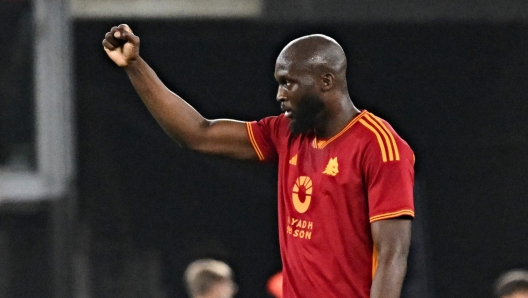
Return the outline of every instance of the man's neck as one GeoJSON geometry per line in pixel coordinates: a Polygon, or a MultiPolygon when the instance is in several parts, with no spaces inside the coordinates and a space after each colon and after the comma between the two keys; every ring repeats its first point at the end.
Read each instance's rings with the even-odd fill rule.
{"type": "Polygon", "coordinates": [[[338,102],[333,108],[328,109],[328,113],[322,114],[319,122],[318,120],[319,125],[316,125],[314,130],[317,137],[323,139],[328,139],[334,136],[340,132],[349,122],[361,112],[355,107],[350,99],[338,102]]]}

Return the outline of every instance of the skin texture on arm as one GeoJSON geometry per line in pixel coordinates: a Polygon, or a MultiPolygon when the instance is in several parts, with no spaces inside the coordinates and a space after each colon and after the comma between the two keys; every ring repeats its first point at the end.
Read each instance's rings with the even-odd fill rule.
{"type": "Polygon", "coordinates": [[[411,219],[397,219],[391,219],[376,221],[371,224],[371,228],[374,245],[378,253],[378,266],[372,284],[370,298],[399,298],[407,267],[407,259],[409,250],[411,235],[411,219]]]}
{"type": "Polygon", "coordinates": [[[121,24],[107,32],[103,41],[104,50],[114,62],[125,70],[133,86],[150,112],[166,133],[181,145],[190,149],[205,153],[225,156],[239,159],[258,160],[246,132],[246,126],[244,122],[226,119],[210,120],[206,119],[180,97],[168,89],[158,77],[154,71],[139,55],[140,38],[133,34],[127,25],[121,24]]]}

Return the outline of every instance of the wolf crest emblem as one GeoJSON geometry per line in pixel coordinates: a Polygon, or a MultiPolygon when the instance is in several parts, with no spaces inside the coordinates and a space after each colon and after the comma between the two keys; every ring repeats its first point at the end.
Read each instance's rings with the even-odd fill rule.
{"type": "Polygon", "coordinates": [[[333,157],[335,158],[330,158],[330,159],[324,171],[323,170],[323,174],[331,175],[332,176],[336,176],[339,172],[338,168],[338,164],[337,157],[333,157]]]}

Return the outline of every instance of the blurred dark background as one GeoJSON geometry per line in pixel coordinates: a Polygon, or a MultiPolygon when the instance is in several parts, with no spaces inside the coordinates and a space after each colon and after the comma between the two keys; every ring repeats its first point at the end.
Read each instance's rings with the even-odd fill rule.
{"type": "MultiPolygon", "coordinates": [[[[526,2],[517,0],[496,6],[475,0],[474,7],[458,7],[447,0],[436,7],[436,14],[416,3],[411,14],[395,9],[393,19],[384,19],[384,6],[366,7],[357,3],[326,2],[324,6],[311,1],[266,1],[265,17],[257,19],[78,19],[73,21],[73,42],[77,157],[75,234],[73,244],[71,293],[77,293],[76,297],[185,297],[181,277],[186,264],[198,257],[216,257],[232,264],[240,290],[238,297],[269,297],[265,290],[266,279],[281,269],[278,246],[276,206],[276,167],[205,156],[179,148],[158,126],[139,99],[123,71],[109,60],[100,45],[104,35],[113,25],[127,22],[141,39],[141,53],[170,89],[181,95],[207,118],[223,117],[250,121],[279,113],[273,72],[276,55],[290,40],[305,34],[324,33],[338,40],[349,57],[348,81],[357,106],[387,119],[415,151],[417,212],[410,275],[404,297],[491,297],[491,284],[500,273],[513,267],[528,267],[528,128],[526,124],[528,109],[528,27],[526,2]],[[371,9],[379,16],[365,19],[371,9]]],[[[55,297],[51,282],[50,238],[49,228],[54,217],[45,206],[21,214],[4,212],[1,219],[3,262],[9,269],[0,272],[0,291],[7,297],[55,297]]]]}
{"type": "MultiPolygon", "coordinates": [[[[368,109],[389,120],[417,152],[417,179],[424,185],[420,198],[427,208],[416,216],[426,220],[432,278],[437,297],[485,297],[494,276],[505,266],[527,260],[526,240],[528,209],[526,205],[527,127],[524,122],[528,108],[523,98],[528,93],[527,26],[519,24],[488,25],[471,23],[451,24],[318,24],[292,27],[282,24],[265,24],[248,21],[194,22],[136,22],[132,27],[142,39],[142,54],[171,89],[179,93],[208,118],[231,117],[250,120],[278,113],[273,76],[274,59],[282,47],[292,38],[315,32],[331,35],[342,44],[349,56],[349,81],[359,107],[368,109]]],[[[265,278],[280,267],[277,259],[275,201],[275,168],[205,157],[179,149],[158,127],[131,87],[126,76],[97,49],[101,33],[111,27],[112,23],[76,22],[76,32],[85,38],[75,40],[79,131],[79,183],[83,214],[89,222],[95,237],[108,237],[111,243],[122,237],[129,237],[134,246],[162,250],[165,263],[181,269],[190,252],[209,250],[234,264],[241,286],[241,296],[258,297],[265,278]]],[[[167,276],[176,291],[181,274],[177,269],[167,276]]]]}

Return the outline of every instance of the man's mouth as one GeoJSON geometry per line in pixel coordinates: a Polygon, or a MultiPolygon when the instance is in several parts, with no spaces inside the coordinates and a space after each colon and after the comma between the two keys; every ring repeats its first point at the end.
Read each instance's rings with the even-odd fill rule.
{"type": "Polygon", "coordinates": [[[283,112],[285,116],[285,117],[290,118],[292,114],[292,109],[290,108],[286,108],[283,103],[281,106],[282,113],[283,112]]]}

